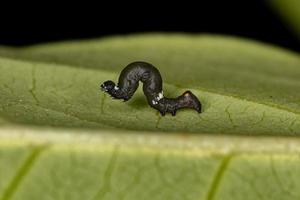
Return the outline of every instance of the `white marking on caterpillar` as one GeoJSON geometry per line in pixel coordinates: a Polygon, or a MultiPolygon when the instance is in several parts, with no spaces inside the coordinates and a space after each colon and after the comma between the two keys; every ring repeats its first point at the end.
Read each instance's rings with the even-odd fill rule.
{"type": "Polygon", "coordinates": [[[158,104],[158,102],[154,100],[152,100],[152,104],[154,105],[158,104]]]}
{"type": "Polygon", "coordinates": [[[115,91],[116,90],[119,90],[119,87],[118,86],[114,86],[115,91]]]}
{"type": "Polygon", "coordinates": [[[164,98],[163,93],[163,91],[159,93],[158,96],[157,98],[156,96],[157,101],[162,100],[160,99],[164,98]]]}
{"type": "Polygon", "coordinates": [[[105,85],[103,83],[101,86],[101,90],[107,92],[108,91],[105,85]]]}
{"type": "Polygon", "coordinates": [[[163,90],[160,94],[159,92],[159,97],[161,100],[164,96],[163,95],[163,90]]]}

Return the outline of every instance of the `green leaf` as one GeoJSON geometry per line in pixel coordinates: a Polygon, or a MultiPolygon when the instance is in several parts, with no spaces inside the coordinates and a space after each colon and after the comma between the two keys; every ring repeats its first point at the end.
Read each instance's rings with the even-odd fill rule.
{"type": "Polygon", "coordinates": [[[299,189],[300,143],[299,139],[253,137],[213,136],[178,134],[167,134],[117,133],[106,131],[85,131],[42,129],[18,127],[16,128],[1,128],[0,133],[0,167],[1,171],[0,198],[5,199],[35,200],[42,199],[121,199],[189,199],[193,200],[204,199],[279,199],[299,199],[300,195],[299,189]]]}
{"type": "Polygon", "coordinates": [[[153,34],[75,42],[67,42],[20,48],[0,48],[0,199],[131,199],[266,199],[300,199],[300,173],[300,140],[296,137],[284,137],[300,135],[300,97],[299,88],[300,62],[299,55],[276,47],[247,40],[223,36],[169,35],[153,34]],[[156,111],[148,106],[141,88],[129,102],[114,101],[99,91],[99,84],[108,79],[116,81],[121,70],[129,63],[138,60],[143,60],[154,64],[161,72],[164,82],[164,93],[168,96],[176,97],[187,89],[191,90],[200,98],[205,111],[199,114],[191,110],[182,110],[174,117],[170,116],[160,117],[156,111]],[[177,132],[166,135],[162,132],[177,132]],[[266,137],[260,135],[274,135],[266,137]]]}
{"type": "Polygon", "coordinates": [[[53,44],[25,48],[15,52],[11,57],[23,61],[15,61],[7,59],[0,59],[0,86],[2,87],[0,101],[2,105],[1,117],[15,123],[26,123],[67,127],[116,128],[135,130],[162,131],[174,131],[216,133],[300,135],[300,94],[299,90],[300,84],[300,60],[298,55],[290,52],[244,40],[214,36],[145,35],[124,38],[112,38],[104,40],[94,40],[85,42],[53,44]],[[179,95],[187,89],[192,90],[200,99],[204,107],[204,112],[200,115],[192,110],[180,111],[176,117],[168,116],[160,117],[157,112],[149,107],[141,90],[127,103],[112,100],[99,91],[99,85],[106,80],[111,79],[116,81],[120,72],[127,64],[137,60],[144,60],[154,64],[161,71],[164,81],[164,91],[166,95],[174,97],[179,95]]]}
{"type": "Polygon", "coordinates": [[[298,35],[300,39],[300,2],[297,0],[269,0],[270,3],[274,8],[288,23],[298,35]]]}

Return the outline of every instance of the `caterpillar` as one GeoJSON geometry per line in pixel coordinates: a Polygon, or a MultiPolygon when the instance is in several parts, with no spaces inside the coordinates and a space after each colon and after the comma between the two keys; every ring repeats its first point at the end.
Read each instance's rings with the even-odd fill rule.
{"type": "Polygon", "coordinates": [[[109,94],[112,98],[117,99],[122,99],[127,102],[133,95],[137,89],[139,85],[140,80],[143,84],[143,91],[146,97],[148,104],[153,108],[159,111],[163,117],[166,113],[171,113],[174,117],[178,109],[188,108],[194,109],[199,113],[201,113],[201,104],[197,97],[190,91],[186,91],[181,95],[176,98],[170,98],[164,97],[162,87],[162,78],[160,73],[156,67],[146,62],[139,61],[128,64],[121,72],[117,85],[111,80],[106,81],[100,86],[101,90],[109,94]]]}

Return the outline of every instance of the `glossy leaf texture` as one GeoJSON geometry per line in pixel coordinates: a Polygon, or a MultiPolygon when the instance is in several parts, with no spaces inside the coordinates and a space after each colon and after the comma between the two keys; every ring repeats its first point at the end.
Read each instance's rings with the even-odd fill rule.
{"type": "Polygon", "coordinates": [[[15,49],[2,47],[0,51],[0,199],[31,199],[146,199],[209,199],[300,199],[300,174],[299,140],[300,128],[300,95],[299,91],[300,61],[298,54],[272,46],[248,40],[230,37],[206,35],[153,34],[127,36],[95,40],[49,44],[15,49]],[[203,113],[199,114],[191,110],[180,110],[175,117],[170,116],[160,117],[158,113],[147,105],[141,89],[126,103],[113,100],[100,91],[99,87],[102,82],[109,79],[116,81],[120,72],[127,64],[138,59],[152,63],[160,70],[164,81],[164,95],[174,97],[189,89],[199,97],[204,107],[203,113]]]}

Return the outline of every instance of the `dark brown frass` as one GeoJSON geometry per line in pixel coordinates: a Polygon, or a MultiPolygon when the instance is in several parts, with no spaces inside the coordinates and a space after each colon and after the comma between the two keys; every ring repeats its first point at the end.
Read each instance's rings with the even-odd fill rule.
{"type": "Polygon", "coordinates": [[[108,93],[112,97],[116,99],[122,99],[125,101],[129,100],[133,95],[137,89],[139,85],[140,80],[143,84],[143,91],[147,99],[149,105],[160,112],[163,117],[167,112],[168,112],[175,116],[177,110],[185,108],[195,109],[199,113],[201,113],[201,104],[197,97],[190,91],[186,91],[181,95],[176,98],[168,98],[163,96],[162,85],[162,79],[160,73],[157,68],[150,64],[145,62],[133,62],[125,67],[122,71],[119,77],[117,86],[113,81],[108,80],[101,84],[101,90],[108,93]]]}

